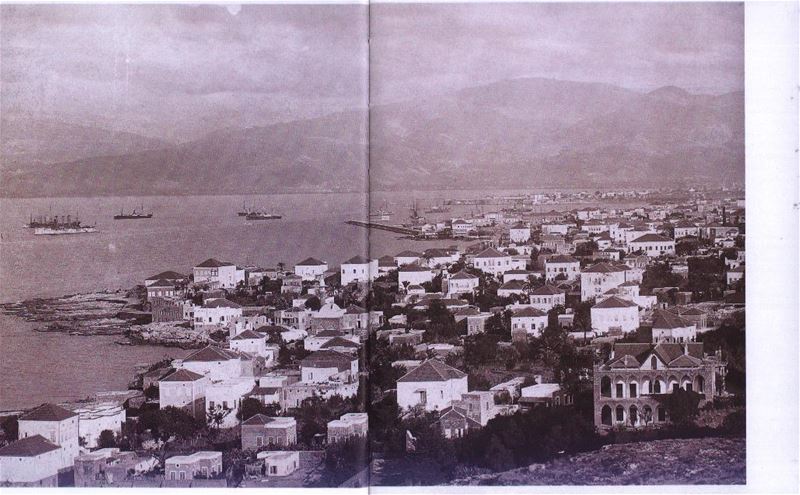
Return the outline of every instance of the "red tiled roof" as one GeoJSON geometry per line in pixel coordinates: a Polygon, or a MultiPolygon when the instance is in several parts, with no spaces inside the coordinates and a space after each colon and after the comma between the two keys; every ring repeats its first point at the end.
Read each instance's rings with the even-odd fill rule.
{"type": "Polygon", "coordinates": [[[682,328],[692,326],[694,326],[694,323],[688,321],[674,313],[663,310],[657,310],[654,312],[653,323],[653,328],[658,329],[667,329],[682,328]]]}
{"type": "Polygon", "coordinates": [[[186,276],[181,274],[174,271],[165,271],[155,275],[147,278],[146,280],[162,280],[160,279],[169,280],[181,280],[186,278],[186,276]]]}
{"type": "Polygon", "coordinates": [[[467,376],[464,372],[445,364],[438,360],[434,359],[429,359],[424,362],[397,380],[399,382],[434,382],[445,381],[453,379],[459,379],[467,376]]]}
{"type": "Polygon", "coordinates": [[[507,257],[508,255],[497,250],[497,249],[489,247],[474,257],[479,258],[496,258],[507,257]]]}
{"type": "Polygon", "coordinates": [[[658,234],[650,233],[641,236],[631,241],[635,243],[642,242],[665,242],[672,241],[672,239],[658,234]]]}
{"type": "Polygon", "coordinates": [[[212,346],[208,346],[195,352],[183,359],[183,362],[203,362],[224,361],[238,358],[241,356],[236,352],[212,346]]]}
{"type": "Polygon", "coordinates": [[[596,304],[591,309],[599,308],[597,309],[621,308],[634,307],[638,306],[634,303],[616,296],[612,296],[606,299],[596,304]]]}
{"type": "Polygon", "coordinates": [[[185,369],[180,369],[161,379],[160,381],[169,382],[187,382],[196,381],[201,379],[205,376],[185,369]]]}
{"type": "Polygon", "coordinates": [[[194,266],[196,267],[205,268],[209,268],[227,266],[233,266],[233,263],[225,262],[220,261],[214,258],[210,258],[194,266]]]}
{"type": "Polygon", "coordinates": [[[547,313],[544,312],[535,308],[530,307],[526,307],[512,313],[512,317],[538,317],[547,316],[547,313]]]}
{"type": "Polygon", "coordinates": [[[16,441],[0,449],[0,457],[34,457],[49,452],[60,449],[60,446],[54,444],[42,436],[37,434],[32,436],[26,437],[16,441]]]}
{"type": "Polygon", "coordinates": [[[217,298],[206,301],[203,305],[202,308],[217,308],[224,307],[236,309],[237,308],[241,308],[242,306],[234,302],[228,300],[224,298],[217,298]]]}
{"type": "Polygon", "coordinates": [[[562,294],[563,291],[551,285],[547,284],[532,291],[530,295],[555,295],[562,294]]]}
{"type": "Polygon", "coordinates": [[[32,421],[61,421],[78,415],[77,414],[59,406],[51,403],[46,403],[20,416],[19,420],[32,421]]]}
{"type": "Polygon", "coordinates": [[[616,265],[606,262],[600,262],[582,271],[584,273],[611,273],[625,271],[628,269],[625,265],[616,265]]]}
{"type": "Polygon", "coordinates": [[[546,264],[551,263],[580,263],[577,259],[567,255],[556,255],[548,258],[545,261],[546,264]]]}
{"type": "Polygon", "coordinates": [[[462,270],[457,273],[451,276],[450,279],[453,280],[469,280],[476,279],[479,277],[477,276],[469,273],[463,270],[462,270]]]}
{"type": "Polygon", "coordinates": [[[327,263],[323,261],[321,261],[312,257],[310,257],[296,264],[295,266],[318,266],[327,265],[327,263]]]}
{"type": "Polygon", "coordinates": [[[249,329],[240,333],[230,340],[238,340],[259,339],[263,339],[264,336],[257,332],[249,329]]]}

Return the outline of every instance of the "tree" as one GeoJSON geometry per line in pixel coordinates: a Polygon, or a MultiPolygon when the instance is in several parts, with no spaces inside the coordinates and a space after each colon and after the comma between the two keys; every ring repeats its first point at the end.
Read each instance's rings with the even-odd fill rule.
{"type": "Polygon", "coordinates": [[[230,414],[231,410],[224,408],[220,405],[210,406],[206,412],[206,422],[212,429],[217,430],[220,428],[226,417],[230,414]]]}
{"type": "Polygon", "coordinates": [[[307,299],[305,303],[305,307],[313,311],[317,311],[321,308],[322,304],[318,296],[313,296],[308,299],[307,299]]]}
{"type": "Polygon", "coordinates": [[[701,395],[693,391],[689,391],[676,387],[671,394],[665,394],[656,396],[659,401],[665,408],[673,425],[680,427],[689,426],[694,417],[696,416],[699,410],[698,406],[701,399],[701,395]]]}
{"type": "Polygon", "coordinates": [[[249,418],[258,414],[262,414],[266,416],[274,416],[278,413],[279,407],[277,404],[266,405],[257,399],[249,397],[243,400],[236,414],[236,418],[241,421],[247,420],[249,418]]]}
{"type": "Polygon", "coordinates": [[[106,429],[102,430],[98,438],[97,443],[98,448],[112,448],[117,447],[117,443],[115,435],[113,431],[106,429]]]}

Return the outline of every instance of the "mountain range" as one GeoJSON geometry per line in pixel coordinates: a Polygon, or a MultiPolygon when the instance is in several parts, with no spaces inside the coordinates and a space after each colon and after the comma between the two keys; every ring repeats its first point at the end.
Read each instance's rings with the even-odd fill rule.
{"type": "Polygon", "coordinates": [[[719,95],[697,95],[675,87],[664,87],[651,92],[640,92],[604,84],[528,78],[503,81],[416,100],[371,106],[368,119],[365,111],[352,111],[258,127],[222,129],[187,143],[169,143],[128,133],[113,132],[88,126],[3,117],[1,142],[0,196],[142,195],[153,194],[236,194],[278,192],[364,190],[368,187],[395,190],[443,188],[670,186],[744,179],[744,96],[742,91],[719,95]]]}

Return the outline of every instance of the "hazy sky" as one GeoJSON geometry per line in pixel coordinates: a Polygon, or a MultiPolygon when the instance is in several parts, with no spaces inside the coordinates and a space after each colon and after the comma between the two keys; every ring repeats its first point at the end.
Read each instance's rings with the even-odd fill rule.
{"type": "Polygon", "coordinates": [[[279,5],[212,6],[4,5],[0,7],[0,68],[1,94],[0,107],[6,119],[18,115],[53,118],[133,132],[174,141],[186,141],[221,127],[261,125],[365,106],[369,64],[371,92],[375,102],[402,100],[508,78],[536,77],[605,82],[644,91],[671,84],[694,91],[715,93],[743,89],[743,9],[741,4],[616,4],[376,4],[366,5],[291,6],[279,5]]]}
{"type": "Polygon", "coordinates": [[[0,9],[2,56],[2,110],[97,124],[180,141],[220,127],[254,125],[366,106],[367,68],[367,9],[366,5],[294,6],[191,6],[141,5],[137,6],[69,5],[26,6],[3,5],[0,9]]]}
{"type": "Polygon", "coordinates": [[[508,78],[537,77],[608,83],[639,90],[649,90],[668,85],[679,86],[691,91],[717,93],[743,89],[744,71],[743,4],[707,3],[638,4],[634,3],[515,4],[372,4],[370,12],[371,44],[370,48],[371,94],[374,101],[390,101],[508,78]]]}

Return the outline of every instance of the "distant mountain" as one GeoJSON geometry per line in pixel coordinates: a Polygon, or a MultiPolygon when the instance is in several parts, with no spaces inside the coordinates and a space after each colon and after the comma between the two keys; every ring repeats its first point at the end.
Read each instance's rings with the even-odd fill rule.
{"type": "MultiPolygon", "coordinates": [[[[744,100],[742,91],[718,96],[692,94],[673,86],[642,93],[602,84],[535,79],[517,79],[461,90],[450,94],[413,101],[373,106],[369,118],[369,150],[364,112],[353,111],[253,128],[221,130],[180,146],[136,140],[133,136],[119,135],[119,147],[146,147],[132,152],[117,152],[109,145],[97,146],[95,156],[82,156],[44,165],[23,166],[16,155],[4,155],[0,176],[0,194],[18,196],[184,194],[222,194],[367,189],[366,156],[369,152],[369,185],[376,189],[427,189],[436,188],[650,186],[744,180],[744,100]]],[[[76,140],[80,145],[66,151],[62,133],[47,156],[62,152],[65,158],[90,152],[85,138],[76,140]]],[[[29,125],[43,136],[53,130],[29,125]]]]}
{"type": "Polygon", "coordinates": [[[366,112],[350,112],[262,127],[220,130],[188,143],[129,154],[98,156],[40,167],[26,173],[12,173],[4,169],[0,194],[8,196],[66,196],[88,194],[99,195],[207,194],[263,193],[267,192],[366,189],[366,112]]]}
{"type": "Polygon", "coordinates": [[[4,168],[14,169],[18,167],[24,169],[34,168],[38,166],[93,157],[103,155],[116,155],[163,148],[169,146],[168,142],[128,132],[113,131],[102,127],[63,122],[55,119],[33,118],[23,115],[4,114],[0,119],[0,154],[4,168]]]}
{"type": "Polygon", "coordinates": [[[691,94],[679,88],[667,87],[648,93],[640,93],[607,85],[538,79],[519,79],[463,90],[448,96],[427,101],[392,104],[373,108],[370,116],[371,134],[371,178],[373,187],[400,189],[411,187],[440,188],[538,186],[611,186],[670,185],[726,179],[744,180],[744,100],[742,92],[716,96],[691,94]]]}

